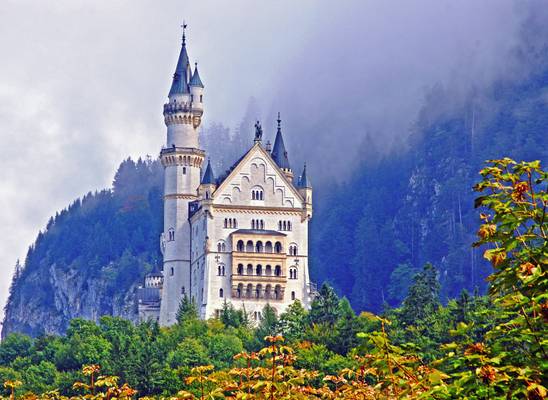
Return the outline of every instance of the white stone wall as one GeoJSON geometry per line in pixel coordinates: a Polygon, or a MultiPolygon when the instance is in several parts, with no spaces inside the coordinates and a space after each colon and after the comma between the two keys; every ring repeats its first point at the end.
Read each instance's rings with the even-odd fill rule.
{"type": "Polygon", "coordinates": [[[293,302],[292,291],[305,307],[310,305],[309,290],[308,255],[308,219],[302,217],[306,214],[302,209],[304,205],[295,188],[291,187],[278,170],[272,165],[272,161],[259,150],[255,149],[241,162],[245,163],[235,169],[239,172],[214,193],[213,205],[207,207],[213,218],[206,217],[203,210],[196,221],[206,220],[209,251],[205,256],[200,251],[200,247],[206,235],[199,230],[193,232],[193,258],[193,270],[203,272],[203,279],[193,281],[197,297],[200,301],[201,318],[215,317],[216,310],[222,309],[225,300],[230,301],[236,308],[245,308],[252,318],[256,312],[261,312],[268,300],[232,299],[232,246],[231,233],[239,229],[251,229],[253,220],[264,221],[264,229],[279,231],[279,221],[291,222],[291,230],[281,230],[286,236],[286,245],[282,252],[288,254],[284,300],[269,302],[280,314],[293,302]],[[253,200],[251,194],[252,190],[263,190],[263,200],[253,200]],[[225,228],[225,219],[237,220],[237,227],[225,228]],[[297,279],[289,279],[289,267],[297,268],[297,279]],[[289,255],[289,245],[297,246],[297,255],[289,255]],[[219,275],[218,266],[224,266],[225,275],[219,275]],[[199,259],[205,259],[203,266],[199,267],[199,259]],[[218,249],[219,242],[225,248],[218,249]],[[204,297],[199,297],[203,289],[204,297]],[[220,298],[220,289],[224,291],[220,298]]]}

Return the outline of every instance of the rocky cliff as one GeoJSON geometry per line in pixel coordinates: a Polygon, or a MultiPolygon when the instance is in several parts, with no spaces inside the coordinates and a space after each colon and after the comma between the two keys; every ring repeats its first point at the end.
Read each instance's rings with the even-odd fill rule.
{"type": "Polygon", "coordinates": [[[137,317],[135,297],[138,285],[142,284],[144,275],[160,262],[158,239],[160,234],[163,213],[161,193],[162,171],[157,162],[125,160],[121,165],[115,177],[113,189],[86,195],[50,220],[45,231],[39,234],[36,241],[30,248],[23,266],[18,266],[11,286],[3,323],[2,336],[15,332],[23,332],[34,336],[42,334],[63,333],[72,318],[79,317],[96,320],[103,315],[116,315],[135,321],[137,317]]]}

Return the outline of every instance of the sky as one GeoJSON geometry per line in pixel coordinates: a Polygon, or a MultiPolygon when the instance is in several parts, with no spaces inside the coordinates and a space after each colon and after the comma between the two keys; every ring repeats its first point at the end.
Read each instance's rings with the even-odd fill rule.
{"type": "Polygon", "coordinates": [[[242,120],[251,96],[257,100],[266,137],[273,136],[277,111],[282,113],[285,139],[292,161],[309,161],[311,178],[339,178],[360,160],[360,151],[368,134],[383,152],[396,145],[408,135],[429,89],[437,84],[452,89],[457,100],[472,87],[486,87],[496,79],[511,79],[523,71],[523,62],[514,53],[523,38],[523,27],[542,3],[504,0],[464,1],[420,0],[394,2],[358,0],[197,1],[167,0],[52,1],[3,0],[0,5],[0,233],[0,303],[4,304],[16,259],[24,259],[27,248],[54,214],[85,193],[111,186],[113,175],[120,162],[127,157],[157,156],[166,136],[162,113],[180,47],[182,19],[188,23],[187,40],[190,59],[199,63],[200,74],[205,86],[204,126],[217,121],[233,129],[242,120]]]}

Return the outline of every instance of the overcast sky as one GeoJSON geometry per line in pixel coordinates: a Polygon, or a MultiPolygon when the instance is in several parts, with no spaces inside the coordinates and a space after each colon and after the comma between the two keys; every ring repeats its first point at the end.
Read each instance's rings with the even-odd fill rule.
{"type": "Polygon", "coordinates": [[[232,128],[241,120],[251,95],[259,100],[266,136],[272,135],[276,111],[281,110],[290,154],[294,160],[312,159],[312,176],[337,174],[360,155],[356,151],[367,133],[385,147],[406,135],[419,110],[425,92],[436,83],[464,92],[473,85],[481,86],[516,73],[521,64],[512,56],[531,8],[543,4],[500,0],[482,1],[345,1],[295,0],[165,1],[125,0],[84,1],[72,0],[1,0],[0,7],[0,131],[0,302],[4,303],[16,258],[23,259],[27,249],[50,216],[87,192],[111,186],[112,176],[122,158],[157,154],[165,138],[162,109],[178,55],[183,17],[188,23],[188,47],[191,60],[199,62],[200,74],[206,87],[204,124],[221,122],[232,128]]]}

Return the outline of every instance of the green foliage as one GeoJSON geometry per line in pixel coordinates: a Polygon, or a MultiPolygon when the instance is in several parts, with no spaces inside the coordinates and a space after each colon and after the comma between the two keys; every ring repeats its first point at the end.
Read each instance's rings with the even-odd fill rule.
{"type": "Polygon", "coordinates": [[[186,294],[181,300],[176,315],[176,319],[179,324],[189,320],[198,319],[198,310],[194,298],[190,299],[186,294]]]}

